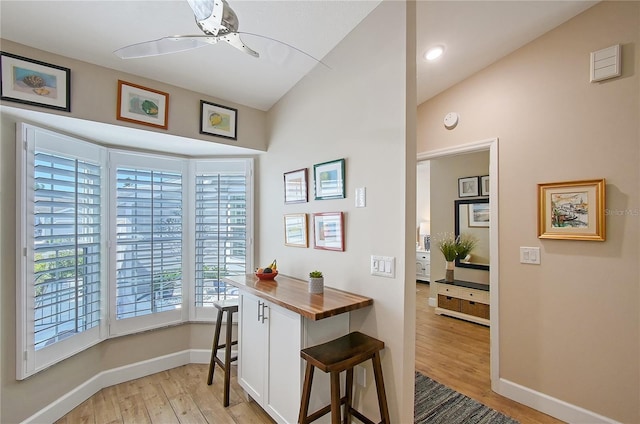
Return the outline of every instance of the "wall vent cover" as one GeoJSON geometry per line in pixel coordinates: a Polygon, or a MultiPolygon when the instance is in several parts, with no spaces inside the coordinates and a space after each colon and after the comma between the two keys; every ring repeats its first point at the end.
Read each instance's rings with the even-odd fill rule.
{"type": "Polygon", "coordinates": [[[617,77],[621,75],[621,56],[620,45],[618,44],[595,52],[591,52],[590,69],[590,82],[596,82],[611,78],[617,77]]]}

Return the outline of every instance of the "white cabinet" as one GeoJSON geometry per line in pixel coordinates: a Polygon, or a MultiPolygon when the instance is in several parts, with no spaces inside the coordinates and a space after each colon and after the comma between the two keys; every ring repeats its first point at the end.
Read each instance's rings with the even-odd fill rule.
{"type": "MultiPolygon", "coordinates": [[[[239,311],[238,382],[245,391],[278,423],[296,423],[299,410],[302,383],[304,376],[303,362],[300,356],[301,349],[331,340],[347,333],[349,329],[348,313],[316,321],[309,320],[294,312],[245,292],[241,291],[239,311]]],[[[316,384],[323,385],[324,376],[317,375],[314,379],[314,393],[318,393],[321,398],[313,399],[312,405],[323,406],[330,403],[328,377],[326,381],[326,388],[316,389],[316,384]]]]}
{"type": "Polygon", "coordinates": [[[430,251],[416,251],[416,280],[430,282],[430,251]]]}

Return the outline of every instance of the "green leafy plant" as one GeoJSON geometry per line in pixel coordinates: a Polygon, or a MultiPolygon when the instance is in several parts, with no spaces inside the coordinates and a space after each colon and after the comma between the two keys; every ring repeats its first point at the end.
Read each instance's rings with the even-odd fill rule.
{"type": "Polygon", "coordinates": [[[447,261],[449,262],[453,261],[457,258],[465,258],[476,246],[478,242],[477,238],[469,234],[463,234],[455,237],[453,234],[449,234],[437,240],[438,247],[447,261]]]}
{"type": "Polygon", "coordinates": [[[437,240],[437,246],[444,256],[446,261],[449,262],[454,261],[457,256],[457,250],[458,238],[453,235],[454,234],[450,234],[437,240]]]}
{"type": "Polygon", "coordinates": [[[309,277],[312,278],[321,278],[323,277],[323,273],[321,271],[317,271],[317,270],[309,273],[309,277]]]}
{"type": "Polygon", "coordinates": [[[478,242],[478,239],[472,235],[463,233],[458,238],[458,245],[457,252],[458,258],[464,259],[476,246],[478,242]]]}

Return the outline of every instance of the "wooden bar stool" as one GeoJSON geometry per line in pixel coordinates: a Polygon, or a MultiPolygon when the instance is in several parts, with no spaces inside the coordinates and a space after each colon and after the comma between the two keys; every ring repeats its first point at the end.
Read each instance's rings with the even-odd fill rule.
{"type": "Polygon", "coordinates": [[[390,422],[379,351],[385,347],[383,342],[359,332],[353,332],[349,334],[328,342],[301,350],[301,357],[307,361],[300,410],[298,420],[299,424],[306,424],[316,420],[330,411],[332,424],[339,424],[341,416],[340,406],[344,404],[344,411],[343,424],[350,423],[352,415],[366,424],[376,424],[371,420],[352,407],[353,377],[353,370],[355,366],[367,360],[372,359],[381,419],[381,424],[389,424],[390,422]],[[326,373],[330,373],[331,395],[331,404],[309,415],[308,412],[314,368],[318,368],[326,373]],[[346,379],[345,396],[340,398],[340,375],[341,371],[346,371],[346,379]]]}
{"type": "Polygon", "coordinates": [[[238,312],[238,299],[226,299],[224,300],[214,301],[214,305],[218,310],[209,369],[207,384],[211,386],[212,382],[216,363],[224,370],[224,405],[226,408],[229,404],[229,392],[231,372],[231,362],[236,361],[238,356],[231,357],[231,347],[238,344],[238,340],[232,341],[232,320],[233,314],[238,312]],[[224,344],[219,344],[223,315],[226,311],[227,315],[226,326],[226,338],[224,344]],[[217,357],[217,351],[223,347],[225,350],[224,361],[217,357]]]}

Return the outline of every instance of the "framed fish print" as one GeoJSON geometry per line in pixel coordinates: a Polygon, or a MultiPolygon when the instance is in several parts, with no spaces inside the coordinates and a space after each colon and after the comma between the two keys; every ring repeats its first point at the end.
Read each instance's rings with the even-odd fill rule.
{"type": "Polygon", "coordinates": [[[19,103],[70,112],[70,70],[71,69],[4,52],[0,52],[0,60],[1,76],[0,91],[2,99],[19,103]]]}
{"type": "Polygon", "coordinates": [[[595,180],[587,180],[538,184],[538,237],[542,239],[556,239],[605,241],[605,179],[597,179],[595,180]]]}
{"type": "Polygon", "coordinates": [[[169,94],[163,92],[120,80],[118,81],[117,119],[163,129],[168,129],[168,124],[169,94]]]}

